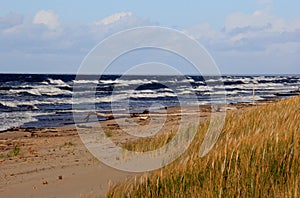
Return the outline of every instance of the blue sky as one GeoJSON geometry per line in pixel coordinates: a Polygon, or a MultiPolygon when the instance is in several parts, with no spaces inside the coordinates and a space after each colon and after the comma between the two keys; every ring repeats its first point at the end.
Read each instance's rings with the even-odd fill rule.
{"type": "Polygon", "coordinates": [[[256,74],[271,73],[281,74],[285,73],[292,74],[300,74],[300,50],[300,1],[294,0],[249,0],[239,1],[235,0],[221,1],[214,0],[208,1],[141,1],[72,1],[50,0],[40,1],[36,0],[18,1],[13,0],[0,2],[0,72],[37,73],[75,73],[86,54],[100,41],[114,33],[129,28],[150,25],[157,25],[174,28],[184,32],[197,40],[206,47],[213,56],[222,73],[256,74]]]}

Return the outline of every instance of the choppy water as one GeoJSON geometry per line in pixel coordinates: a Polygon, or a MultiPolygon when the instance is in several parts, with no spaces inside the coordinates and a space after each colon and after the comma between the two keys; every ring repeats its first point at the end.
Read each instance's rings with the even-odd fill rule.
{"type": "Polygon", "coordinates": [[[128,76],[124,77],[116,76],[102,76],[100,80],[96,79],[92,76],[84,76],[77,80],[75,75],[6,74],[5,74],[0,74],[0,131],[19,126],[28,127],[53,127],[74,124],[72,112],[76,110],[71,107],[75,104],[89,104],[95,102],[95,108],[100,112],[111,112],[111,104],[121,112],[129,108],[130,112],[140,112],[154,104],[160,104],[163,106],[170,106],[179,105],[179,98],[186,104],[201,104],[218,103],[218,97],[210,97],[226,94],[226,103],[247,102],[252,102],[252,97],[253,85],[255,88],[255,99],[256,101],[277,97],[276,93],[287,93],[300,88],[300,76],[225,76],[221,79],[216,77],[207,77],[205,81],[202,77],[192,76],[183,77],[171,76],[128,76]],[[76,85],[76,98],[73,100],[73,86],[76,85]],[[89,97],[95,87],[95,93],[93,98],[89,97]],[[123,99],[129,99],[129,104],[125,104],[123,99]],[[221,81],[224,86],[220,85],[217,81],[221,81]]]}

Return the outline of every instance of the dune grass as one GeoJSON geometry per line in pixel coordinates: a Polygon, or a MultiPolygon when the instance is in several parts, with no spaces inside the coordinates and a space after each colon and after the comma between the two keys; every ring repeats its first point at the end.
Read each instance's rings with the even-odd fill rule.
{"type": "MultiPolygon", "coordinates": [[[[214,148],[205,156],[201,158],[198,155],[200,147],[205,133],[208,127],[208,123],[199,126],[196,136],[192,144],[189,148],[181,157],[171,164],[159,170],[150,173],[146,173],[139,177],[131,179],[110,187],[106,197],[300,197],[300,191],[300,97],[294,97],[270,104],[228,112],[225,125],[218,141],[214,148]]],[[[171,135],[163,135],[158,141],[167,142],[171,135]]],[[[142,142],[136,143],[135,141],[134,145],[141,145],[142,142]]]]}
{"type": "Polygon", "coordinates": [[[13,156],[18,156],[20,154],[20,150],[21,150],[19,146],[17,145],[16,144],[13,148],[12,152],[11,150],[10,156],[15,157],[13,156]]]}
{"type": "Polygon", "coordinates": [[[155,136],[152,138],[142,138],[132,141],[126,142],[123,146],[123,148],[131,151],[144,152],[148,151],[152,151],[161,147],[170,142],[170,140],[174,137],[175,133],[174,131],[169,131],[171,132],[163,134],[156,136],[155,136]]]}

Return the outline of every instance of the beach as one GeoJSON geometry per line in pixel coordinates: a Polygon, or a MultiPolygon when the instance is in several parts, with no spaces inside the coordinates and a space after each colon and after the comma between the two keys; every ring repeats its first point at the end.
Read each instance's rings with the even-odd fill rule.
{"type": "MultiPolygon", "coordinates": [[[[75,126],[69,126],[65,127],[36,129],[32,128],[14,128],[0,134],[0,175],[1,179],[0,188],[0,193],[1,197],[39,197],[47,195],[47,197],[82,197],[91,195],[104,196],[110,186],[126,179],[140,175],[140,173],[131,173],[117,170],[104,164],[97,159],[90,153],[82,142],[75,126]]],[[[124,134],[115,122],[116,120],[113,119],[100,122],[103,129],[110,132],[110,135],[114,142],[121,145],[127,142],[134,141],[134,138],[124,134]]],[[[178,125],[178,121],[180,117],[179,111],[180,107],[170,107],[167,112],[168,118],[159,134],[165,134],[178,125]]],[[[209,106],[200,106],[200,117],[201,122],[205,122],[210,118],[211,110],[209,106]]],[[[247,108],[251,108],[252,103],[240,103],[227,106],[227,111],[235,111],[247,108]]],[[[148,121],[136,116],[135,120],[142,128],[148,121]]],[[[263,103],[258,103],[254,106],[275,102],[273,101],[266,101],[263,103]]],[[[190,107],[189,113],[192,115],[195,108],[190,107]]],[[[128,118],[118,118],[122,120],[128,118]]]]}
{"type": "Polygon", "coordinates": [[[100,195],[105,193],[108,187],[110,181],[117,181],[123,179],[133,174],[118,171],[99,162],[96,158],[92,156],[82,143],[74,127],[66,127],[64,128],[33,130],[21,130],[3,133],[0,134],[1,152],[2,157],[0,161],[0,173],[1,177],[0,192],[1,197],[39,197],[43,196],[52,197],[77,197],[89,195],[89,194],[100,195]],[[20,153],[10,157],[6,154],[12,151],[16,144],[20,149],[20,153]]]}
{"type": "MultiPolygon", "coordinates": [[[[0,134],[0,171],[1,180],[0,189],[0,195],[6,197],[38,197],[46,195],[50,197],[77,197],[91,195],[104,195],[108,189],[110,184],[120,181],[138,174],[119,171],[100,162],[89,152],[82,142],[74,125],[69,127],[34,129],[26,128],[28,129],[17,128],[9,130],[0,134]],[[20,149],[18,153],[12,154],[16,148],[20,149]]],[[[102,127],[110,130],[115,135],[113,136],[119,143],[125,140],[122,134],[120,132],[120,128],[116,126],[114,120],[101,121],[102,127]],[[118,133],[122,136],[117,137],[118,133]]],[[[178,116],[175,116],[165,124],[165,131],[173,125],[178,116]]]]}
{"type": "Polygon", "coordinates": [[[262,0],[242,2],[212,1],[159,1],[120,2],[108,1],[72,1],[2,1],[0,9],[0,198],[83,197],[131,198],[140,197],[162,198],[169,197],[263,197],[300,197],[300,22],[299,1],[284,1],[262,0]]]}

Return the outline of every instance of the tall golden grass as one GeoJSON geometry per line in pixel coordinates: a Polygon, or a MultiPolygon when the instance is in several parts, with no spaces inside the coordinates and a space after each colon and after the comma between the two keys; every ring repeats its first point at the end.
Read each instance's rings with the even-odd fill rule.
{"type": "MultiPolygon", "coordinates": [[[[208,127],[208,123],[199,126],[196,137],[190,147],[181,157],[171,164],[159,170],[131,179],[110,187],[106,197],[300,197],[300,102],[300,97],[293,97],[295,98],[284,99],[278,102],[254,107],[241,109],[227,113],[226,121],[220,137],[216,145],[205,157],[201,158],[198,155],[200,147],[205,133],[208,127]]],[[[158,139],[162,142],[167,142],[171,135],[164,135],[158,139]]],[[[134,143],[133,147],[139,148],[139,145],[146,142],[134,143]]]]}

